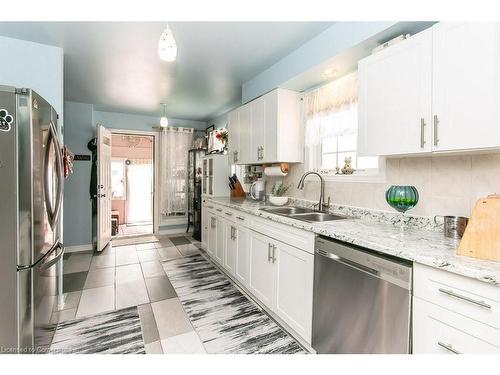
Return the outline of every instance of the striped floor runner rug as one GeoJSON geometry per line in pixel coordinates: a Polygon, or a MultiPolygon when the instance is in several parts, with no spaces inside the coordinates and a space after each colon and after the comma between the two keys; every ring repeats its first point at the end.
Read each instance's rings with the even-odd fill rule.
{"type": "Polygon", "coordinates": [[[50,353],[62,354],[66,353],[83,354],[94,354],[98,353],[113,354],[144,354],[145,350],[141,328],[140,320],[136,306],[128,308],[109,312],[67,321],[58,324],[50,349],[50,353]]]}
{"type": "Polygon", "coordinates": [[[201,255],[195,255],[186,257],[174,259],[162,264],[183,306],[208,353],[285,354],[306,353],[298,343],[282,329],[253,302],[249,299],[234,286],[231,281],[201,255]]]}

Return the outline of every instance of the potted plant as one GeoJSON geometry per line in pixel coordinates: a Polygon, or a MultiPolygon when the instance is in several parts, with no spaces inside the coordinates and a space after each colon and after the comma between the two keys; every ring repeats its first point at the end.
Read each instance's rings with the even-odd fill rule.
{"type": "Polygon", "coordinates": [[[289,200],[288,196],[285,196],[291,185],[285,185],[281,182],[277,183],[274,183],[273,187],[272,187],[269,199],[270,203],[277,206],[281,206],[285,205],[288,201],[289,200]]]}

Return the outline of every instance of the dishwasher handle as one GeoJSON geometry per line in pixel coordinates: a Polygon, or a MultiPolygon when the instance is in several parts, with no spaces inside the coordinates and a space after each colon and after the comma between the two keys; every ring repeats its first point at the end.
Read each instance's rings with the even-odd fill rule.
{"type": "Polygon", "coordinates": [[[327,252],[321,250],[317,250],[316,253],[322,256],[330,259],[340,263],[347,266],[355,269],[359,271],[368,273],[375,276],[380,276],[380,272],[371,268],[365,266],[360,264],[358,264],[347,259],[341,257],[335,254],[327,252]]]}

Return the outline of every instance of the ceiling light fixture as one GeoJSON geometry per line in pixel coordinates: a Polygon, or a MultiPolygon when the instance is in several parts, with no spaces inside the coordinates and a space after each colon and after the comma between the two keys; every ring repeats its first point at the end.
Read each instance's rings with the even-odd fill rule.
{"type": "Polygon", "coordinates": [[[322,75],[323,77],[330,78],[337,76],[338,72],[336,69],[332,68],[329,68],[325,70],[322,75]]]}
{"type": "Polygon", "coordinates": [[[177,52],[177,45],[174,37],[172,32],[167,23],[167,26],[161,35],[159,41],[158,46],[158,50],[159,56],[161,60],[169,62],[173,62],[176,60],[177,52]]]}
{"type": "Polygon", "coordinates": [[[160,119],[160,127],[168,127],[169,123],[168,119],[166,115],[166,103],[159,103],[163,105],[163,114],[161,118],[160,119]]]}

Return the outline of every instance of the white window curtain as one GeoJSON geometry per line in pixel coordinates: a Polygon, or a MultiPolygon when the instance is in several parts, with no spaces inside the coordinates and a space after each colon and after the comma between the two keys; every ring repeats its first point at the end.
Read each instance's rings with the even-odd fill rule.
{"type": "Polygon", "coordinates": [[[357,98],[358,94],[357,89],[358,84],[356,71],[325,85],[306,94],[304,98],[305,132],[306,162],[309,170],[317,170],[321,165],[321,148],[322,140],[329,137],[353,134],[357,134],[357,98]]]}
{"type": "Polygon", "coordinates": [[[160,143],[160,211],[162,214],[162,222],[175,217],[185,216],[187,211],[187,183],[188,151],[192,147],[193,132],[193,128],[167,127],[161,130],[160,143]]]}

